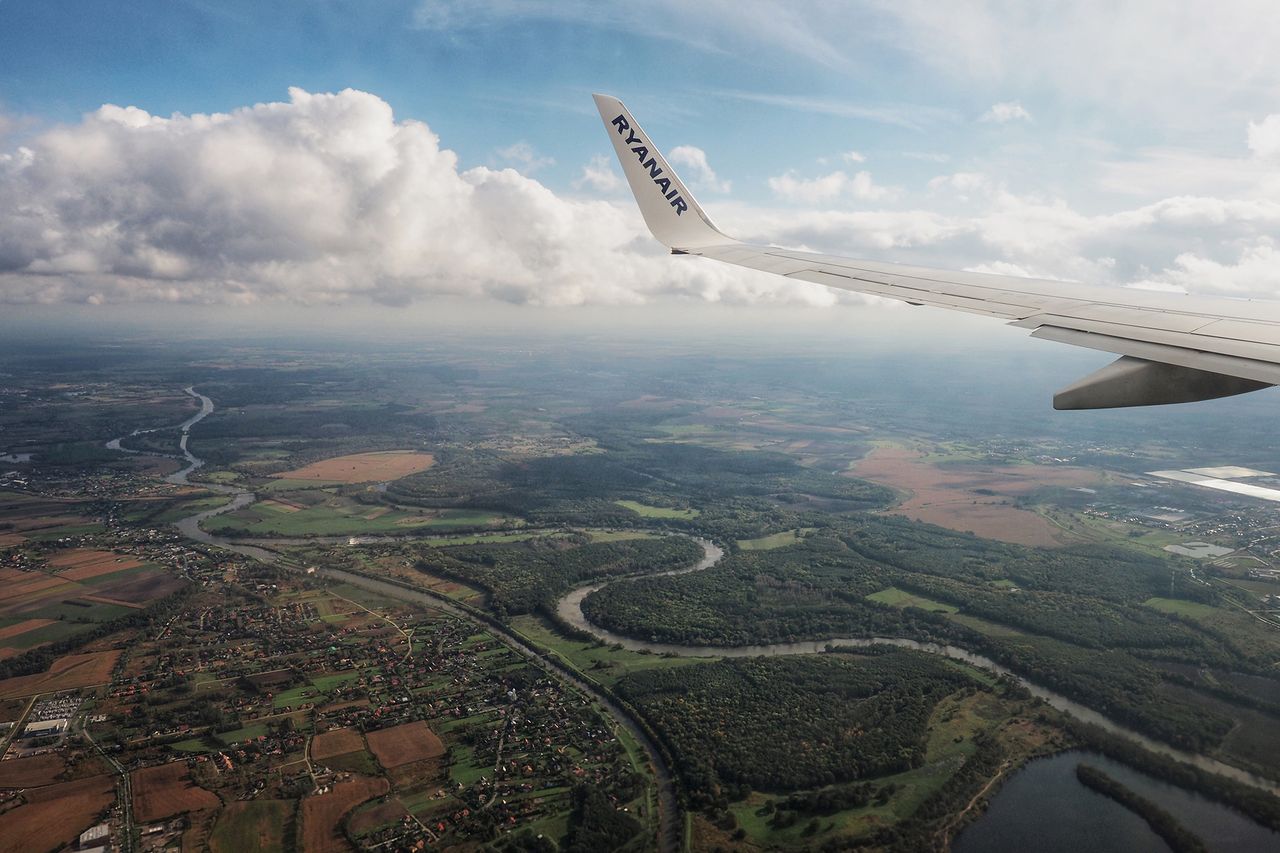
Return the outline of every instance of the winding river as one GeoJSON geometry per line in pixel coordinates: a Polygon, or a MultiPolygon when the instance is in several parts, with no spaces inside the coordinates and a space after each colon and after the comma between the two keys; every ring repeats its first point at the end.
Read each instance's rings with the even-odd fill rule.
{"type": "MultiPolygon", "coordinates": [[[[1272,781],[1208,757],[1180,750],[1145,736],[1073,700],[1034,683],[989,658],[952,645],[945,645],[893,637],[833,637],[819,640],[739,646],[698,646],[653,642],[615,633],[592,623],[582,611],[583,600],[613,580],[584,585],[569,592],[557,603],[557,613],[566,623],[604,642],[639,652],[693,657],[736,658],[824,653],[835,647],[865,647],[878,644],[895,646],[947,657],[1015,680],[1052,707],[1155,752],[1280,796],[1280,788],[1272,781]]],[[[524,654],[552,663],[564,678],[593,696],[644,745],[656,768],[660,790],[663,849],[678,849],[678,828],[673,817],[678,811],[669,771],[649,737],[614,703],[568,668],[500,625],[486,624],[524,654]]],[[[186,537],[271,563],[278,555],[260,546],[268,540],[232,540],[200,529],[203,520],[250,505],[256,498],[252,491],[225,485],[201,482],[200,487],[233,497],[229,504],[181,519],[175,524],[186,537]]],[[[325,569],[321,574],[402,598],[413,600],[468,618],[477,618],[443,596],[335,569],[325,569]]],[[[213,401],[189,387],[184,391],[201,401],[201,410],[178,427],[182,432],[180,447],[187,466],[165,479],[172,484],[189,485],[189,475],[205,463],[189,451],[189,430],[214,410],[213,401]]],[[[653,573],[644,577],[677,575],[710,569],[724,557],[724,550],[709,540],[695,539],[705,551],[701,560],[687,568],[653,573]]],[[[273,545],[294,542],[346,542],[348,537],[319,537],[302,540],[269,540],[273,545]]],[[[360,536],[358,543],[402,541],[413,537],[399,536],[360,536]]],[[[138,452],[120,446],[121,438],[108,442],[107,448],[132,453],[138,452]]]]}

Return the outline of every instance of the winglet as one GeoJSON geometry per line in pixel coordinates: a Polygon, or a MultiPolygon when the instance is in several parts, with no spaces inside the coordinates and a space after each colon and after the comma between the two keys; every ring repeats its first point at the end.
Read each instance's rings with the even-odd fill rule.
{"type": "Polygon", "coordinates": [[[649,137],[642,130],[621,101],[608,95],[594,94],[594,99],[628,182],[646,223],[655,238],[676,252],[736,243],[717,229],[649,137]]]}

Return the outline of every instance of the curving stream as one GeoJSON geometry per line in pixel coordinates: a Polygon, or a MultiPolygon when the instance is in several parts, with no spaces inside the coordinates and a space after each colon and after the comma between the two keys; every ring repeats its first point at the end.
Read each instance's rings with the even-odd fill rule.
{"type": "MultiPolygon", "coordinates": [[[[824,653],[834,647],[864,647],[883,644],[944,656],[1015,680],[1052,707],[1155,752],[1280,796],[1280,787],[1272,781],[1206,756],[1187,752],[1149,738],[1069,698],[1034,683],[989,658],[953,645],[944,645],[894,637],[833,637],[819,640],[739,646],[698,646],[653,642],[615,633],[590,622],[581,609],[586,597],[618,579],[580,586],[566,594],[557,604],[557,615],[570,625],[606,643],[618,645],[632,651],[693,657],[736,658],[824,653]]],[[[256,498],[251,490],[202,482],[199,487],[234,497],[227,505],[183,518],[175,524],[186,537],[271,563],[277,555],[250,542],[229,539],[205,531],[199,526],[204,520],[251,504],[256,498]]],[[[180,425],[182,433],[180,446],[188,466],[165,479],[170,483],[189,486],[188,476],[205,463],[188,450],[189,430],[214,410],[213,401],[189,387],[183,390],[201,401],[201,411],[180,425]]],[[[710,569],[724,557],[724,550],[706,539],[696,539],[703,549],[704,557],[693,566],[641,576],[654,577],[677,575],[710,569]]],[[[360,542],[401,541],[411,538],[406,536],[360,537],[360,542]]],[[[347,537],[317,537],[297,542],[347,541],[347,537]]],[[[349,581],[363,576],[332,570],[326,572],[349,581]]],[[[106,443],[109,449],[137,453],[120,446],[121,438],[106,443]]],[[[447,603],[437,597],[428,595],[436,604],[447,603]]],[[[394,587],[402,597],[410,590],[394,587]]],[[[274,540],[287,545],[287,540],[274,540]]]]}

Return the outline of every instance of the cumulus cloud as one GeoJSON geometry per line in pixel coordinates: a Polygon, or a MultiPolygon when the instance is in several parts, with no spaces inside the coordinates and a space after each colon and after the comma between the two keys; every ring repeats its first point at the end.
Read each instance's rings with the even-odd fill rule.
{"type": "MultiPolygon", "coordinates": [[[[129,301],[338,303],[355,300],[401,305],[443,294],[540,304],[637,303],[663,296],[733,302],[792,301],[823,305],[854,298],[767,275],[691,258],[672,258],[648,235],[611,159],[602,153],[584,167],[577,185],[617,193],[615,202],[564,196],[512,168],[463,168],[423,122],[397,120],[385,101],[366,93],[313,94],[294,89],[287,102],[260,104],[223,114],[156,116],[132,107],[106,106],[72,124],[21,137],[23,145],[0,149],[0,303],[129,301]]],[[[1280,297],[1280,195],[1258,182],[1275,168],[1263,159],[1266,118],[1252,158],[1195,160],[1146,157],[1151,176],[1128,164],[1130,179],[1179,189],[1157,201],[1109,212],[1082,212],[1054,195],[1021,195],[973,170],[944,175],[918,193],[876,185],[869,173],[840,170],[810,179],[789,171],[768,183],[790,206],[772,208],[722,201],[711,212],[728,233],[752,241],[949,268],[975,268],[1119,286],[1182,288],[1198,293],[1280,297]],[[974,201],[959,212],[934,210],[951,195],[974,201]]],[[[698,170],[691,153],[681,167],[698,170]]]]}
{"type": "Polygon", "coordinates": [[[1255,156],[1266,159],[1277,159],[1280,155],[1280,114],[1272,114],[1267,116],[1260,122],[1249,122],[1247,132],[1247,139],[1248,147],[1255,156]]]}
{"type": "Polygon", "coordinates": [[[713,192],[726,193],[731,192],[731,183],[726,180],[720,180],[708,162],[706,153],[700,148],[688,145],[681,145],[672,149],[667,156],[668,161],[675,166],[684,168],[683,178],[692,183],[694,189],[706,189],[713,192]]]}
{"type": "Polygon", "coordinates": [[[831,302],[824,292],[704,263],[674,263],[647,236],[633,204],[565,199],[513,169],[463,169],[425,123],[397,120],[381,98],[354,90],[319,95],[292,88],[288,102],[259,104],[223,114],[155,116],[134,107],[104,106],[79,122],[40,134],[0,160],[0,300],[11,303],[38,302],[182,301],[248,303],[270,300],[317,303],[364,299],[399,306],[435,294],[458,294],[532,303],[639,302],[663,294],[722,301],[778,300],[831,302]]]}
{"type": "Polygon", "coordinates": [[[810,204],[832,202],[845,197],[864,201],[881,200],[893,197],[897,191],[874,183],[869,171],[860,171],[852,174],[842,171],[835,171],[824,176],[810,179],[801,178],[792,170],[781,175],[768,178],[768,185],[776,196],[788,201],[810,204]]]}
{"type": "Polygon", "coordinates": [[[862,163],[866,161],[866,156],[863,154],[855,150],[851,150],[842,154],[842,158],[848,162],[857,163],[862,163]]]}
{"type": "Polygon", "coordinates": [[[993,123],[1004,124],[1014,121],[1032,121],[1032,115],[1018,101],[996,102],[980,117],[980,121],[993,123]]]}

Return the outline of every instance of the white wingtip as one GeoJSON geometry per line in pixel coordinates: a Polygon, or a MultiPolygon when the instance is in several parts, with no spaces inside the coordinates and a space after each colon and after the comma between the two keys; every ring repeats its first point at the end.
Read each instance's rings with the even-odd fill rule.
{"type": "Polygon", "coordinates": [[[675,251],[686,251],[716,245],[725,245],[737,242],[717,229],[658,149],[620,100],[609,95],[592,94],[630,187],[647,225],[656,239],[675,251]]]}

